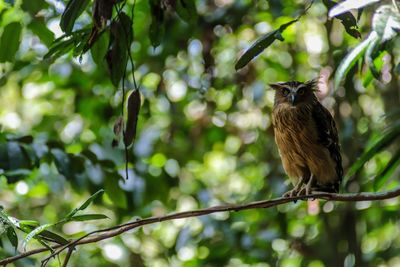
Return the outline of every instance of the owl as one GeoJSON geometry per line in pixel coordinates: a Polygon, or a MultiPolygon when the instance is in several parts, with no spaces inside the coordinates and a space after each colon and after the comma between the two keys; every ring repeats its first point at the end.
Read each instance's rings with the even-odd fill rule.
{"type": "Polygon", "coordinates": [[[333,192],[337,193],[343,176],[342,160],[340,152],[340,147],[338,137],[338,132],[335,123],[331,114],[318,100],[315,94],[317,90],[317,83],[315,79],[304,83],[296,81],[275,83],[270,85],[275,91],[275,99],[272,117],[276,142],[283,165],[284,169],[294,186],[294,188],[283,195],[287,197],[305,195],[311,194],[314,191],[333,192]]]}

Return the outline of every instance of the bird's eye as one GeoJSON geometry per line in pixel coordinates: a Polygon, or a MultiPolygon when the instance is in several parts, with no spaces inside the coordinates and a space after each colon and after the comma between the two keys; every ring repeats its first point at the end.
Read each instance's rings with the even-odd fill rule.
{"type": "Polygon", "coordinates": [[[282,91],[283,95],[286,96],[290,93],[290,90],[286,88],[285,87],[282,91]]]}
{"type": "Polygon", "coordinates": [[[305,89],[303,88],[301,88],[297,90],[297,94],[300,95],[304,95],[305,91],[305,89]]]}

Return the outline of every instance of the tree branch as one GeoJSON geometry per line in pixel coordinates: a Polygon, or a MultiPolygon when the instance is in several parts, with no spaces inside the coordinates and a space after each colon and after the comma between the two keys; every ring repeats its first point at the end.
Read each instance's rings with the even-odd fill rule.
{"type": "MultiPolygon", "coordinates": [[[[322,192],[315,192],[309,196],[282,197],[269,200],[258,201],[244,204],[231,204],[216,206],[198,210],[179,212],[168,214],[163,216],[140,219],[123,224],[91,232],[78,239],[69,241],[66,245],[57,245],[51,248],[55,250],[46,258],[42,261],[42,265],[46,265],[50,259],[58,255],[67,248],[71,252],[75,246],[92,243],[111,238],[119,235],[130,230],[154,223],[185,218],[196,217],[219,212],[236,211],[264,208],[268,208],[276,206],[298,200],[315,199],[319,199],[346,202],[368,201],[389,199],[400,196],[400,187],[390,191],[378,193],[372,193],[366,192],[358,193],[338,194],[322,192]]],[[[5,265],[26,257],[44,252],[50,250],[47,248],[41,248],[22,253],[19,255],[0,260],[0,265],[5,265]]]]}

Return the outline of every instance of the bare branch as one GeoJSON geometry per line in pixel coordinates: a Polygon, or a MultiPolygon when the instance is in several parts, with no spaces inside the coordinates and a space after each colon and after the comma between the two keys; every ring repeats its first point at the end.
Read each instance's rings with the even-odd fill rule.
{"type": "Polygon", "coordinates": [[[63,263],[62,267],[67,267],[68,265],[68,263],[74,249],[74,246],[71,246],[68,250],[67,254],[63,263]]]}
{"type": "MultiPolygon", "coordinates": [[[[216,206],[198,210],[179,212],[168,214],[163,216],[146,218],[107,228],[91,232],[76,240],[72,240],[65,245],[57,245],[51,248],[55,251],[41,262],[45,264],[52,258],[58,255],[67,248],[70,255],[75,246],[92,243],[111,238],[119,235],[130,230],[154,223],[185,218],[196,217],[219,212],[237,211],[272,207],[298,200],[317,199],[345,202],[370,201],[388,199],[400,196],[400,187],[390,191],[378,193],[374,193],[364,192],[360,193],[338,194],[322,192],[315,192],[309,196],[283,197],[267,200],[259,201],[243,204],[231,204],[216,206]]],[[[40,248],[23,253],[15,256],[0,260],[0,265],[5,265],[26,257],[50,250],[47,248],[40,248]]],[[[66,259],[69,259],[69,254],[66,259]]]]}

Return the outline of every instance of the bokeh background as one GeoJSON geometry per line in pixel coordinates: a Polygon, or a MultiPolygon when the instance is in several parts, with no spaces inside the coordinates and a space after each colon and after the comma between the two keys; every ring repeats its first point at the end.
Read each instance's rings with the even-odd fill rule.
{"type": "MultiPolygon", "coordinates": [[[[400,83],[399,79],[400,39],[393,38],[376,56],[375,63],[379,67],[380,79],[374,79],[361,59],[348,73],[339,87],[334,89],[332,83],[334,72],[347,53],[370,34],[373,13],[381,3],[366,7],[359,17],[358,23],[361,39],[350,36],[338,19],[328,19],[328,9],[323,1],[315,1],[298,22],[287,28],[283,34],[284,42],[276,41],[243,69],[236,71],[234,66],[239,57],[258,38],[300,15],[309,4],[302,1],[279,1],[219,0],[195,1],[197,17],[196,23],[190,23],[180,18],[171,7],[164,12],[164,35],[159,46],[153,47],[148,36],[152,19],[149,1],[136,0],[133,21],[134,38],[131,48],[135,75],[142,97],[137,136],[133,146],[129,148],[129,179],[125,180],[125,160],[123,147],[112,148],[113,124],[121,114],[122,90],[111,83],[101,52],[108,39],[100,39],[92,50],[80,56],[67,51],[58,58],[43,59],[54,39],[63,35],[59,23],[67,1],[55,0],[0,1],[0,33],[11,22],[21,23],[16,55],[0,64],[0,159],[0,204],[7,215],[23,220],[35,220],[41,224],[57,222],[96,191],[105,188],[105,194],[88,207],[87,212],[105,214],[109,219],[61,224],[48,229],[68,238],[76,238],[86,232],[141,218],[229,203],[242,203],[281,196],[289,187],[274,140],[271,116],[274,94],[267,83],[291,80],[304,81],[320,77],[319,99],[334,115],[339,130],[345,173],[365,151],[390,133],[390,138],[369,157],[365,166],[344,181],[341,192],[384,191],[400,186],[398,168],[400,154],[398,150],[400,83]],[[376,177],[383,172],[385,178],[376,185],[376,177]]],[[[158,223],[95,244],[78,247],[70,261],[70,266],[221,266],[400,266],[400,240],[399,199],[374,202],[342,203],[317,200],[311,202],[301,201],[272,208],[229,213],[158,223]]],[[[17,253],[5,234],[3,221],[0,252],[0,259],[17,253]]],[[[74,29],[81,29],[92,23],[92,1],[75,23],[74,29]]],[[[39,266],[46,253],[15,262],[8,266],[39,266]]],[[[18,251],[23,251],[22,242],[27,233],[16,230],[19,240],[18,251]]],[[[134,88],[132,77],[128,75],[125,85],[128,91],[134,88]]],[[[33,239],[27,246],[28,250],[43,246],[33,239]]],[[[129,0],[124,7],[129,15],[134,1],[129,0]]],[[[59,266],[58,260],[53,260],[48,266],[59,266]]],[[[133,67],[128,63],[128,73],[133,67]]]]}

